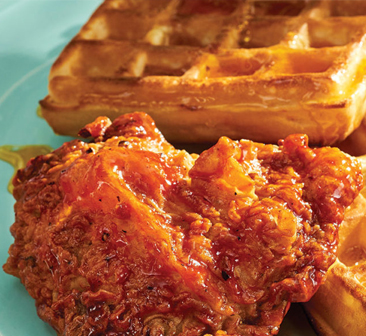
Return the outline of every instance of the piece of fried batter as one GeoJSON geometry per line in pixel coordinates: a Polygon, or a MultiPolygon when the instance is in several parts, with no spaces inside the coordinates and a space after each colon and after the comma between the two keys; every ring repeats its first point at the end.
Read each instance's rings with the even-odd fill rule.
{"type": "Polygon", "coordinates": [[[176,149],[164,140],[149,116],[141,112],[120,117],[111,124],[107,118],[100,117],[81,131],[81,135],[95,138],[93,143],[76,140],[66,143],[52,153],[32,159],[25,169],[19,171],[14,179],[14,190],[16,219],[10,230],[15,240],[9,251],[10,256],[3,269],[20,279],[36,302],[39,316],[53,326],[58,334],[67,336],[166,335],[272,335],[276,334],[290,303],[308,301],[322,282],[329,267],[335,260],[338,227],[342,223],[345,208],[353,202],[363,184],[361,170],[356,160],[334,148],[309,149],[306,136],[293,135],[280,142],[278,146],[221,138],[216,145],[198,156],[176,149]]]}

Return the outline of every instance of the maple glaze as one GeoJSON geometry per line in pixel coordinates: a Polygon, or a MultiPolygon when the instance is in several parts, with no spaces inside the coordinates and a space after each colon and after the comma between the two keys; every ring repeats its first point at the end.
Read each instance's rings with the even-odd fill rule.
{"type": "Polygon", "coordinates": [[[176,149],[166,142],[149,117],[141,112],[120,117],[111,124],[103,117],[83,128],[81,134],[95,137],[95,142],[71,141],[51,153],[31,160],[25,169],[19,171],[14,181],[16,221],[10,230],[15,239],[4,271],[19,277],[35,299],[40,317],[50,323],[60,335],[201,335],[208,333],[219,335],[276,335],[290,303],[307,301],[323,281],[325,273],[335,259],[338,227],[343,219],[344,209],[353,201],[363,184],[361,170],[357,162],[337,149],[327,148],[312,149],[307,146],[307,137],[303,135],[290,135],[277,146],[221,138],[217,144],[198,156],[176,149]]]}
{"type": "MultiPolygon", "coordinates": [[[[13,178],[14,177],[18,169],[24,168],[29,160],[34,157],[38,155],[43,155],[48,153],[52,151],[52,147],[45,145],[30,145],[18,146],[8,145],[0,146],[0,159],[8,163],[13,166],[14,170],[13,178]]],[[[8,190],[11,194],[13,190],[12,178],[8,185],[8,190]]]]}

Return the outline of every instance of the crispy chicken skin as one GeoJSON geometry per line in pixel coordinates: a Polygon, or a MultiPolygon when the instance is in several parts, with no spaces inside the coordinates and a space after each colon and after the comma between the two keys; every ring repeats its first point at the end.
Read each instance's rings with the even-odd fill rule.
{"type": "Polygon", "coordinates": [[[92,136],[95,140],[90,143],[79,140],[68,142],[50,154],[34,158],[14,177],[15,221],[10,230],[14,238],[4,270],[20,279],[35,300],[39,316],[52,325],[59,335],[71,336],[164,335],[271,335],[276,334],[290,303],[307,301],[324,281],[327,270],[335,260],[338,228],[343,219],[345,208],[351,204],[363,185],[361,170],[356,160],[334,148],[309,149],[305,135],[293,135],[279,142],[279,146],[260,144],[245,140],[235,142],[223,136],[217,144],[198,156],[176,149],[165,141],[150,117],[141,112],[119,117],[112,123],[102,116],[79,132],[84,136],[92,136]]]}

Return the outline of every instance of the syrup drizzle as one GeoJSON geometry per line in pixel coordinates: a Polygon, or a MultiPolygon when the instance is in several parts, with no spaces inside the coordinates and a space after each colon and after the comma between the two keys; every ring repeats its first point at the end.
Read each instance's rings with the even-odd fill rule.
{"type": "Polygon", "coordinates": [[[17,171],[18,170],[25,167],[27,163],[30,159],[39,155],[44,155],[49,153],[53,150],[50,146],[44,145],[30,145],[20,146],[8,145],[0,146],[0,159],[12,165],[14,169],[14,172],[8,184],[8,190],[11,194],[13,192],[13,188],[12,181],[17,171]]]}

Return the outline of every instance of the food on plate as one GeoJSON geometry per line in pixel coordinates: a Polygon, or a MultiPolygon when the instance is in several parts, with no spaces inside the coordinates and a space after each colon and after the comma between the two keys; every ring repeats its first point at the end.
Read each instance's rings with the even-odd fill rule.
{"type": "Polygon", "coordinates": [[[40,102],[42,115],[58,134],[76,135],[80,128],[100,115],[106,115],[112,120],[121,114],[142,110],[150,114],[168,141],[176,142],[215,142],[222,134],[236,140],[243,138],[266,143],[274,143],[290,134],[303,133],[308,135],[312,145],[328,145],[344,139],[359,126],[366,110],[365,57],[366,3],[362,1],[331,1],[181,0],[109,0],[104,2],[62,52],[52,67],[49,78],[49,94],[40,102]]]}
{"type": "Polygon", "coordinates": [[[10,230],[14,238],[4,270],[20,279],[36,302],[38,314],[61,335],[222,335],[276,335],[291,302],[307,302],[324,281],[326,272],[336,258],[338,230],[346,209],[358,194],[363,184],[361,169],[357,160],[335,148],[308,148],[306,135],[292,135],[280,141],[278,146],[261,144],[246,140],[234,141],[224,137],[199,156],[176,149],[166,141],[149,116],[143,113],[122,115],[112,123],[107,117],[100,117],[80,130],[80,136],[95,138],[92,142],[72,140],[49,154],[34,158],[14,177],[15,221],[10,230]]]}
{"type": "MultiPolygon", "coordinates": [[[[364,188],[354,202],[350,208],[346,211],[345,218],[339,230],[339,248],[337,260],[328,271],[326,283],[322,285],[314,296],[305,306],[307,311],[310,315],[320,335],[327,336],[338,336],[363,335],[366,328],[366,242],[365,238],[366,234],[366,188],[364,188]]],[[[362,164],[363,171],[365,177],[366,167],[366,155],[358,159],[362,164]]]]}
{"type": "Polygon", "coordinates": [[[362,121],[360,126],[354,131],[343,141],[337,144],[337,148],[338,147],[343,151],[351,155],[356,156],[362,156],[366,154],[366,119],[365,117],[362,121]]]}

